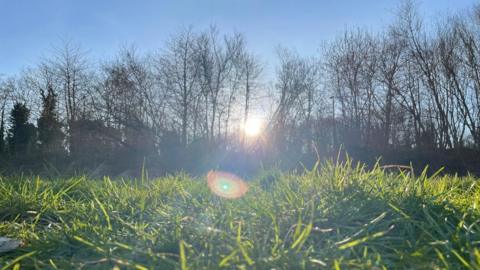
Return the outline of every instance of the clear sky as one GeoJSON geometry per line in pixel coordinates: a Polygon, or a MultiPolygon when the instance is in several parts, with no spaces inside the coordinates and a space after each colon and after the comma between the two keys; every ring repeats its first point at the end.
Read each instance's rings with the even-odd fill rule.
{"type": "MultiPolygon", "coordinates": [[[[146,0],[142,1],[126,0],[0,0],[0,74],[11,75],[20,71],[23,67],[36,64],[41,57],[47,55],[54,45],[59,44],[66,38],[80,44],[92,60],[105,59],[115,54],[122,45],[135,44],[139,49],[147,51],[160,48],[167,37],[181,26],[192,26],[197,29],[203,29],[211,24],[216,24],[222,32],[231,32],[235,30],[245,34],[250,49],[260,56],[264,62],[271,63],[267,68],[271,70],[275,59],[275,46],[280,45],[295,49],[303,54],[314,54],[322,42],[333,38],[347,27],[354,26],[365,27],[371,30],[376,30],[388,23],[400,1],[396,0],[225,0],[180,0],[160,1],[146,0]]],[[[466,9],[474,4],[476,0],[419,0],[420,12],[428,17],[437,14],[446,14],[453,11],[466,9]]]]}

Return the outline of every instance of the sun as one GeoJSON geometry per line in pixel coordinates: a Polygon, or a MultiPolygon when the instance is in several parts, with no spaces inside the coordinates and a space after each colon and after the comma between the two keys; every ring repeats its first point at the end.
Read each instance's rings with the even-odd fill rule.
{"type": "Polygon", "coordinates": [[[256,118],[252,118],[247,120],[244,127],[244,131],[247,136],[252,137],[258,136],[262,131],[263,127],[263,121],[260,119],[256,118]]]}

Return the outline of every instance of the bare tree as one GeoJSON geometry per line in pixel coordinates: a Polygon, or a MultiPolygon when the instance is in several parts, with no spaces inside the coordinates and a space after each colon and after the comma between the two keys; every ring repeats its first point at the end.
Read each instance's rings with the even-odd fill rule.
{"type": "Polygon", "coordinates": [[[290,51],[286,49],[279,48],[278,52],[280,60],[280,65],[277,69],[277,88],[280,96],[278,105],[274,115],[275,127],[278,145],[284,147],[285,141],[289,139],[296,128],[301,128],[302,137],[302,141],[311,139],[312,135],[312,117],[318,100],[317,96],[319,92],[319,77],[320,71],[318,61],[313,58],[302,58],[295,52],[290,51]]]}
{"type": "Polygon", "coordinates": [[[99,88],[101,100],[101,109],[105,112],[106,122],[116,128],[122,130],[123,136],[122,140],[125,145],[130,146],[138,145],[145,138],[152,128],[160,128],[159,120],[161,120],[163,115],[159,115],[158,111],[162,111],[163,103],[156,95],[156,89],[154,89],[154,80],[147,61],[138,56],[134,48],[124,48],[114,61],[104,64],[103,69],[103,78],[101,87],[99,88]]]}
{"type": "Polygon", "coordinates": [[[375,77],[376,59],[374,54],[375,48],[369,34],[360,30],[355,31],[346,31],[344,35],[338,38],[330,46],[326,53],[326,70],[329,83],[334,91],[333,95],[340,103],[340,109],[342,118],[347,129],[344,134],[346,140],[352,142],[358,142],[359,137],[363,143],[368,143],[372,124],[373,110],[375,94],[374,92],[373,81],[375,77]]]}
{"type": "Polygon", "coordinates": [[[257,89],[259,82],[259,78],[262,72],[262,67],[256,57],[252,54],[245,53],[242,58],[240,62],[240,70],[242,71],[245,91],[244,94],[244,100],[243,125],[245,126],[249,118],[249,114],[251,105],[251,100],[252,96],[257,89]]]}
{"type": "Polygon", "coordinates": [[[166,46],[165,50],[160,56],[157,65],[157,79],[162,87],[167,93],[170,110],[180,118],[181,128],[181,136],[183,145],[188,144],[188,130],[189,124],[192,120],[190,115],[192,111],[194,103],[200,93],[199,78],[200,67],[196,61],[196,47],[195,47],[197,36],[193,33],[191,28],[184,29],[172,36],[166,46]]]}
{"type": "Polygon", "coordinates": [[[197,59],[200,70],[200,85],[205,104],[205,124],[207,128],[206,133],[206,138],[214,139],[215,135],[214,128],[218,120],[218,115],[219,99],[225,89],[225,87],[229,80],[235,67],[235,61],[241,54],[243,46],[243,36],[239,34],[235,34],[231,36],[225,36],[220,40],[218,32],[215,27],[211,27],[209,31],[201,33],[197,41],[197,59]]]}

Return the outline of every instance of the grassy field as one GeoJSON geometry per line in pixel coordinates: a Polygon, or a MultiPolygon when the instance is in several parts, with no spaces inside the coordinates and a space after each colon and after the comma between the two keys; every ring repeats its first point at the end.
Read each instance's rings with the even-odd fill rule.
{"type": "Polygon", "coordinates": [[[4,178],[0,179],[0,235],[23,240],[23,246],[11,252],[0,253],[0,269],[77,269],[360,269],[480,269],[480,187],[478,181],[473,178],[411,176],[407,173],[388,173],[379,168],[366,170],[360,166],[324,164],[319,170],[288,174],[265,172],[249,182],[249,191],[240,199],[229,200],[217,196],[208,189],[205,179],[191,179],[186,174],[157,179],[122,180],[77,178],[71,179],[41,179],[33,177],[4,178]]]}

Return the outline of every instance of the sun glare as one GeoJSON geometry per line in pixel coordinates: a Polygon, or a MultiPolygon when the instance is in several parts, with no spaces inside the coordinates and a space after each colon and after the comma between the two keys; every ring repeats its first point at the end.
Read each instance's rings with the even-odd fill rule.
{"type": "Polygon", "coordinates": [[[258,136],[261,132],[263,128],[263,121],[260,119],[255,118],[251,119],[248,119],[245,124],[244,129],[245,134],[248,136],[253,137],[258,136]]]}

